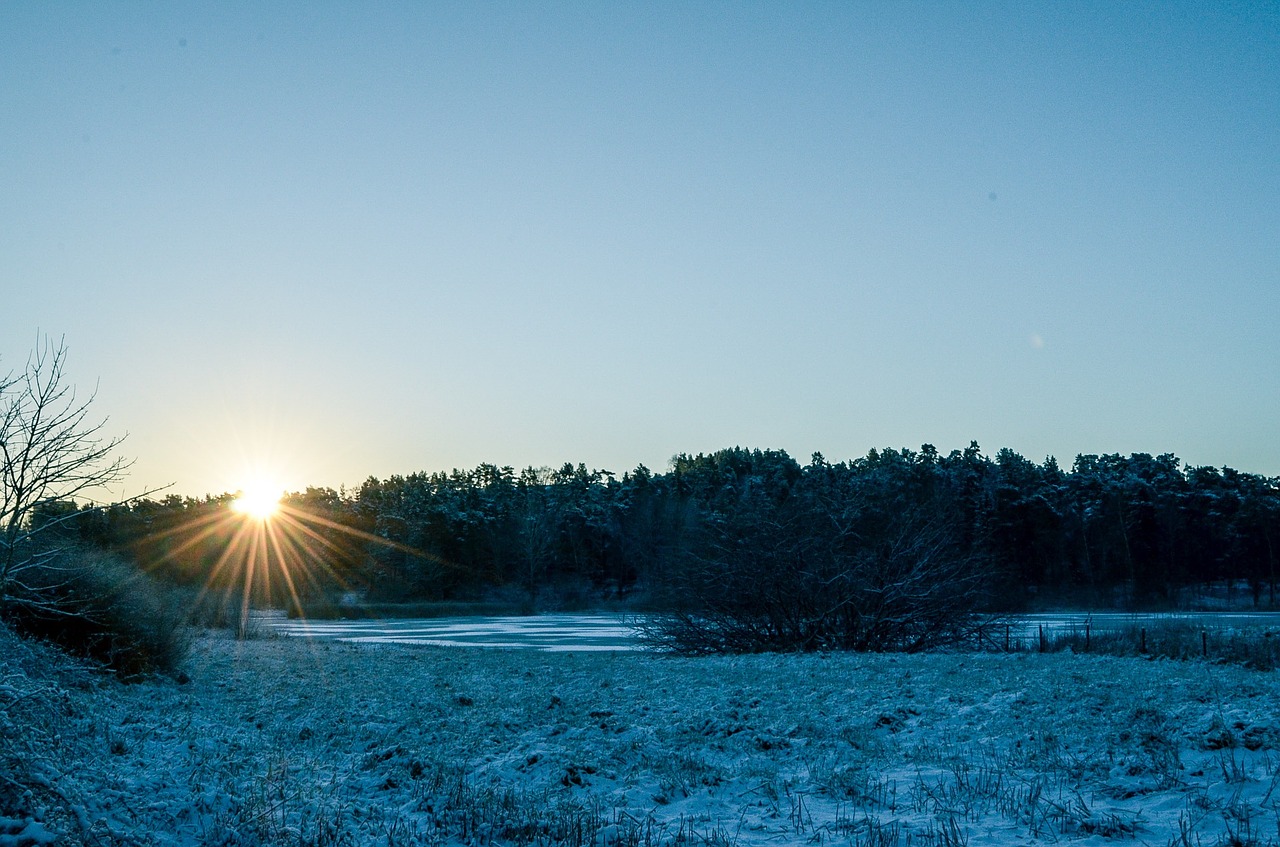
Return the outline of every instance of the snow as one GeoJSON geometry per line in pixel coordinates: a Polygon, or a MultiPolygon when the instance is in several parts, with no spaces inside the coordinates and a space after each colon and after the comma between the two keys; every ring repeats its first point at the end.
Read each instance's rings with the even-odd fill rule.
{"type": "Polygon", "coordinates": [[[38,821],[12,819],[0,816],[0,847],[30,847],[55,843],[58,836],[38,821]]]}
{"type": "Polygon", "coordinates": [[[1280,693],[1274,675],[1219,665],[1071,655],[765,655],[688,659],[633,652],[548,652],[438,647],[280,637],[242,642],[210,633],[196,640],[183,685],[168,678],[127,685],[81,672],[39,675],[32,662],[0,655],[1,720],[25,727],[25,735],[0,737],[25,749],[24,794],[0,813],[0,844],[44,844],[56,832],[66,843],[183,845],[568,843],[573,844],[963,844],[1209,844],[1275,839],[1280,794],[1280,693]]]}

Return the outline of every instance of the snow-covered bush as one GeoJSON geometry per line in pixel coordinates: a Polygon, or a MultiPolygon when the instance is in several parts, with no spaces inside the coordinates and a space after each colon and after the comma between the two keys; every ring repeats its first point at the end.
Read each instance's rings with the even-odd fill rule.
{"type": "Polygon", "coordinates": [[[158,671],[173,672],[187,652],[190,634],[177,593],[151,579],[132,566],[105,552],[68,548],[42,560],[40,567],[28,569],[24,580],[31,593],[32,601],[12,604],[4,615],[20,632],[56,643],[72,654],[94,659],[127,677],[158,671]]]}

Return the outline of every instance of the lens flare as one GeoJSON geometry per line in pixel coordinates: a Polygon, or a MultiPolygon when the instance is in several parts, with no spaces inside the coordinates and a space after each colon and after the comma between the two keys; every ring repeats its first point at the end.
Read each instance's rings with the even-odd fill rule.
{"type": "Polygon", "coordinates": [[[252,609],[284,608],[290,615],[303,615],[309,603],[355,588],[346,580],[370,549],[384,546],[443,567],[457,567],[447,560],[340,522],[324,491],[284,495],[284,488],[266,479],[245,485],[234,497],[229,495],[184,503],[181,518],[157,527],[143,540],[139,555],[144,567],[162,569],[185,578],[204,578],[192,608],[223,620],[238,607],[238,633],[248,633],[252,609]]]}
{"type": "Polygon", "coordinates": [[[282,491],[267,484],[256,484],[243,488],[239,497],[233,501],[232,508],[238,512],[261,521],[269,519],[279,511],[282,491]]]}

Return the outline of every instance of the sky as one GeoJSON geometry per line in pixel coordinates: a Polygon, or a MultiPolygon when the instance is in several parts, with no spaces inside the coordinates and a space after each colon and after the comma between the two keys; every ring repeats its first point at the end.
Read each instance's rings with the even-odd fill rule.
{"type": "Polygon", "coordinates": [[[69,374],[135,461],[122,496],[164,485],[182,496],[234,491],[256,474],[287,488],[357,486],[368,477],[494,465],[664,469],[672,456],[741,445],[845,461],[878,447],[1011,448],[1035,461],[1092,453],[1173,452],[1188,463],[1280,475],[1280,6],[1273,2],[421,3],[8,3],[0,11],[0,371],[21,368],[42,335],[66,339],[69,374]]]}

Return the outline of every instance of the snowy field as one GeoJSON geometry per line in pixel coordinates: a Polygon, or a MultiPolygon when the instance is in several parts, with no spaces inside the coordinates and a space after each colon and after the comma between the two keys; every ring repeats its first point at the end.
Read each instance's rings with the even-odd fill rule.
{"type": "Polygon", "coordinates": [[[1280,797],[1280,689],[1275,675],[1235,667],[1061,654],[881,656],[767,655],[686,660],[637,652],[550,652],[446,648],[277,637],[241,642],[213,633],[196,639],[184,684],[168,679],[128,685],[65,665],[50,673],[48,657],[7,639],[0,643],[0,728],[6,747],[0,784],[34,786],[0,817],[0,845],[67,844],[253,845],[570,844],[776,845],[1265,844],[1277,839],[1280,797]]]}

